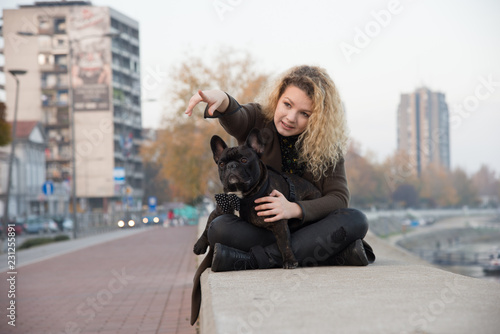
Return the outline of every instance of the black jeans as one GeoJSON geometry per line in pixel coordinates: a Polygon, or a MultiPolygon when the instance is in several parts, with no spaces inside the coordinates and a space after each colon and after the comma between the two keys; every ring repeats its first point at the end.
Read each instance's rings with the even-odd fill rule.
{"type": "MultiPolygon", "coordinates": [[[[324,218],[316,222],[302,225],[296,230],[291,232],[291,239],[292,249],[299,263],[303,267],[309,266],[328,265],[332,264],[332,258],[354,241],[364,238],[368,230],[368,224],[366,216],[360,211],[352,208],[336,210],[324,218]]],[[[213,220],[208,231],[208,237],[211,247],[218,243],[244,251],[253,253],[257,261],[259,268],[280,267],[282,263],[282,256],[277,246],[275,237],[271,231],[253,225],[234,215],[227,214],[218,217],[213,220]]]]}

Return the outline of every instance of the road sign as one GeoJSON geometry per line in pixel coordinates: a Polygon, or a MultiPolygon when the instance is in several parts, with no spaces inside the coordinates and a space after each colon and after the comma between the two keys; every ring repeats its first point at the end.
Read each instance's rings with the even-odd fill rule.
{"type": "Polygon", "coordinates": [[[54,191],[54,186],[52,181],[46,181],[42,186],[42,192],[46,195],[52,195],[54,191]]]}
{"type": "Polygon", "coordinates": [[[152,212],[156,211],[157,199],[156,197],[152,196],[148,198],[149,210],[151,212],[152,212]]]}
{"type": "Polygon", "coordinates": [[[125,169],[122,167],[115,167],[113,172],[115,185],[120,185],[125,184],[125,169]]]}

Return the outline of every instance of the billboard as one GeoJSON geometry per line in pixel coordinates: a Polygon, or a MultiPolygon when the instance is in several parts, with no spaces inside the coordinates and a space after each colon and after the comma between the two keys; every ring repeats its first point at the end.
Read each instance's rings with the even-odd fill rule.
{"type": "Polygon", "coordinates": [[[72,51],[71,62],[71,84],[73,88],[73,105],[74,111],[102,111],[111,109],[110,101],[111,69],[111,41],[109,37],[103,36],[110,31],[110,21],[108,8],[102,7],[83,7],[74,7],[68,18],[68,31],[69,45],[72,51]]]}

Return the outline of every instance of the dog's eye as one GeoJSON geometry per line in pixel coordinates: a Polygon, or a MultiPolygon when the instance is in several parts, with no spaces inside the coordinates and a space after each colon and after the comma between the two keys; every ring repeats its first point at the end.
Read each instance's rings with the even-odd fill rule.
{"type": "Polygon", "coordinates": [[[242,163],[247,163],[248,161],[248,159],[246,158],[241,158],[240,161],[242,163]]]}
{"type": "Polygon", "coordinates": [[[219,165],[220,168],[222,168],[226,165],[225,164],[224,162],[220,162],[219,165]]]}

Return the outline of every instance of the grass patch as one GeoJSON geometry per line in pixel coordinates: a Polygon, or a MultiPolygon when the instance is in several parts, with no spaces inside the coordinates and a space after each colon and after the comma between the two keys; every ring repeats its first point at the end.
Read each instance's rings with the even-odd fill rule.
{"type": "Polygon", "coordinates": [[[29,239],[24,241],[19,248],[20,249],[25,249],[55,242],[63,241],[71,239],[66,235],[58,235],[52,238],[45,237],[35,238],[29,239]]]}

